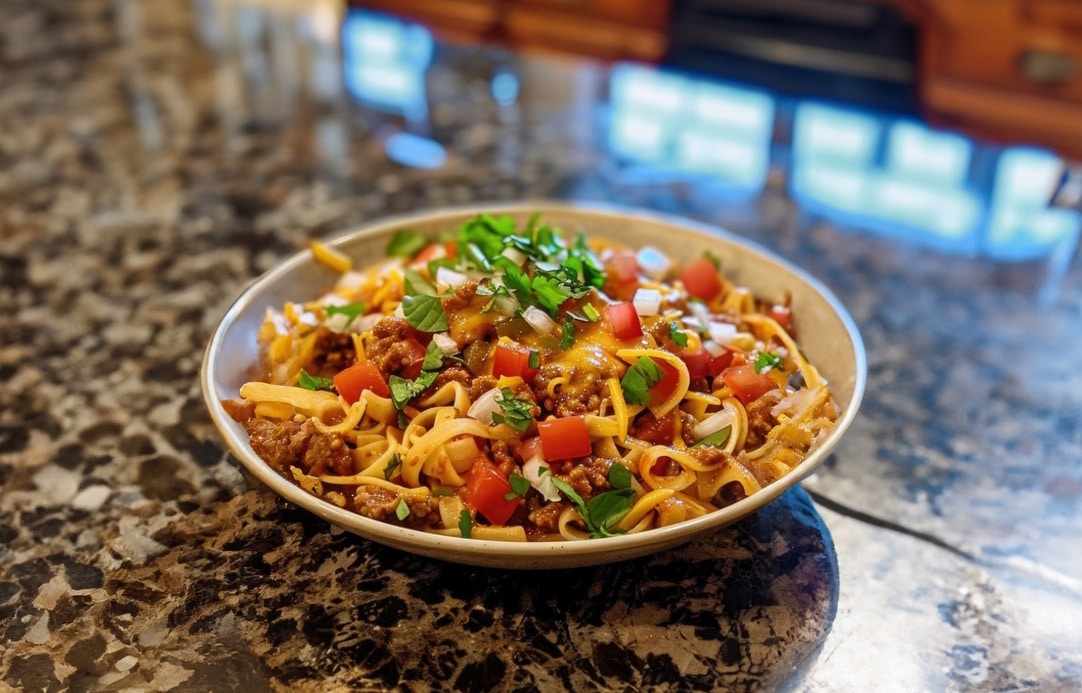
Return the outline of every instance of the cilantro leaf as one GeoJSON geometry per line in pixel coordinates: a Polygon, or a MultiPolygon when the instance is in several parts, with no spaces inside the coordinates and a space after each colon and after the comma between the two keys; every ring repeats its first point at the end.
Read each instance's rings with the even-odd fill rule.
{"type": "Polygon", "coordinates": [[[560,348],[565,351],[571,348],[575,342],[574,331],[574,325],[572,321],[568,320],[563,325],[563,335],[560,342],[560,348]]]}
{"type": "Polygon", "coordinates": [[[754,368],[757,373],[762,373],[773,368],[777,368],[781,366],[782,360],[780,356],[774,353],[766,351],[761,351],[754,362],[754,368]]]}
{"type": "Polygon", "coordinates": [[[442,367],[443,355],[434,340],[428,346],[420,375],[415,380],[409,380],[396,375],[391,375],[388,380],[392,403],[400,413],[409,401],[420,394],[434,383],[442,367]]]}
{"type": "Polygon", "coordinates": [[[518,497],[524,498],[530,489],[530,484],[529,480],[522,476],[515,473],[510,473],[508,480],[512,490],[505,495],[505,500],[511,501],[518,497]]]}
{"type": "Polygon", "coordinates": [[[692,445],[691,448],[697,448],[706,445],[717,447],[724,445],[729,438],[731,431],[731,425],[728,425],[704,437],[692,445]]]}
{"type": "Polygon", "coordinates": [[[468,539],[472,537],[472,520],[469,511],[463,508],[460,512],[458,526],[460,530],[462,537],[468,539]]]}
{"type": "Polygon", "coordinates": [[[526,431],[533,422],[532,412],[534,404],[530,401],[515,398],[513,391],[509,388],[505,387],[500,390],[501,398],[496,401],[503,413],[493,413],[492,420],[496,423],[505,423],[520,431],[526,431]]]}
{"type": "Polygon", "coordinates": [[[632,476],[630,471],[622,464],[615,462],[611,464],[608,475],[608,480],[613,489],[625,489],[630,488],[632,476]]]}
{"type": "Polygon", "coordinates": [[[406,321],[415,328],[424,332],[439,332],[447,330],[449,326],[443,307],[441,299],[437,296],[425,295],[408,295],[403,298],[402,305],[406,321]]]}
{"type": "Polygon", "coordinates": [[[406,268],[403,273],[404,281],[404,288],[406,296],[413,296],[422,295],[435,296],[437,292],[436,286],[426,278],[414,269],[406,268]]]}
{"type": "Polygon", "coordinates": [[[664,374],[660,366],[650,358],[643,356],[627,370],[620,383],[626,401],[631,404],[644,405],[648,404],[649,390],[663,378],[664,374]]]}
{"type": "Polygon", "coordinates": [[[404,499],[401,499],[396,507],[395,514],[399,521],[403,521],[409,516],[410,512],[409,507],[404,499]]]}
{"type": "Polygon", "coordinates": [[[675,322],[669,322],[669,335],[674,343],[681,347],[686,347],[688,344],[688,340],[687,336],[678,326],[675,322]]]}
{"type": "Polygon", "coordinates": [[[395,232],[390,241],[387,248],[386,253],[389,256],[411,258],[423,249],[429,242],[428,238],[419,232],[403,229],[395,232]]]}
{"type": "Polygon", "coordinates": [[[552,316],[557,316],[560,307],[572,294],[565,285],[555,278],[539,271],[533,278],[530,285],[540,307],[552,316]]]}
{"type": "Polygon", "coordinates": [[[322,390],[327,391],[334,391],[333,379],[322,376],[313,376],[301,369],[298,386],[304,389],[318,391],[322,390]]]}
{"type": "Polygon", "coordinates": [[[356,318],[367,310],[367,305],[363,302],[355,302],[344,305],[325,305],[325,312],[328,317],[336,315],[342,315],[346,316],[348,322],[352,322],[356,318]]]}
{"type": "Polygon", "coordinates": [[[401,458],[399,454],[396,453],[391,456],[383,470],[384,479],[389,481],[393,476],[396,469],[401,466],[401,458]]]}

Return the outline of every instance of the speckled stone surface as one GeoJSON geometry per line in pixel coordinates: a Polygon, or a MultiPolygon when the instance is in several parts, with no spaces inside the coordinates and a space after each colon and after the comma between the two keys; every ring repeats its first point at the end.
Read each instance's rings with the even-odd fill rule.
{"type": "Polygon", "coordinates": [[[405,117],[359,102],[343,90],[335,3],[247,4],[221,0],[11,0],[0,22],[0,686],[18,690],[627,690],[788,689],[815,691],[1082,690],[1082,445],[1081,408],[1082,278],[1077,261],[1006,264],[939,254],[809,216],[785,195],[782,172],[754,199],[731,199],[707,181],[644,175],[605,154],[605,68],[569,59],[526,58],[488,49],[439,47],[427,72],[427,104],[405,117]],[[588,570],[539,573],[480,570],[414,557],[336,532],[249,482],[224,450],[204,410],[196,378],[204,346],[218,319],[248,281],[306,242],[390,213],[474,201],[544,197],[593,199],[677,212],[728,227],[772,247],[827,283],[851,310],[868,343],[870,384],[862,415],[829,462],[801,488],[713,539],[650,558],[588,570]],[[383,144],[400,130],[432,137],[446,146],[447,160],[435,170],[408,168],[388,160],[383,144]],[[520,90],[511,104],[493,99],[490,78],[502,71],[518,75],[520,90]]]}

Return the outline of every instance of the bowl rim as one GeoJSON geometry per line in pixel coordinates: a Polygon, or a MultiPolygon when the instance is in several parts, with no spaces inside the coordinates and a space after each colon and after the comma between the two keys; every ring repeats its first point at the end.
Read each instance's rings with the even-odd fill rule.
{"type": "Polygon", "coordinates": [[[756,253],[784,268],[817,292],[844,326],[854,353],[853,393],[846,403],[838,402],[843,411],[825,441],[786,475],[741,501],[687,521],[639,533],[581,541],[511,542],[456,537],[406,528],[369,518],[339,507],[306,492],[277,473],[252,450],[243,427],[226,414],[212,368],[229,328],[262,292],[298,266],[314,260],[310,249],[297,250],[249,283],[234,300],[216,326],[205,350],[199,378],[205,402],[213,421],[231,453],[261,482],[282,498],[332,524],[382,544],[450,561],[482,565],[502,564],[501,557],[510,560],[509,568],[525,560],[540,560],[556,552],[567,558],[591,557],[601,563],[608,554],[642,555],[658,544],[675,545],[723,527],[763,507],[800,482],[829,455],[857,415],[865,391],[867,376],[867,357],[863,341],[853,318],[832,291],[810,273],[755,241],[712,224],[672,214],[603,203],[539,200],[508,203],[477,203],[442,207],[381,217],[318,239],[333,248],[364,235],[376,235],[423,222],[427,224],[442,218],[451,221],[479,213],[500,214],[558,214],[632,218],[651,223],[682,228],[756,253]],[[480,554],[481,560],[468,560],[469,555],[480,554]]]}

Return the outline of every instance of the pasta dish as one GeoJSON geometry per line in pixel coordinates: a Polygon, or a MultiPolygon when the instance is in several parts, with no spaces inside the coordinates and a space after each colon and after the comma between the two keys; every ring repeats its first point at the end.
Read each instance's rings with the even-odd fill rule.
{"type": "Polygon", "coordinates": [[[418,530],[470,538],[521,541],[582,540],[644,531],[685,521],[737,502],[790,472],[828,433],[839,415],[826,383],[797,345],[789,296],[767,299],[733,283],[723,272],[725,259],[708,253],[679,268],[658,248],[627,249],[607,240],[565,234],[536,217],[524,225],[482,213],[437,238],[402,229],[391,237],[385,259],[361,268],[332,247],[312,242],[314,258],[338,274],[324,295],[268,308],[258,335],[261,357],[257,376],[239,389],[240,400],[224,402],[230,415],[245,427],[253,450],[279,474],[320,499],[370,518],[418,530]]]}

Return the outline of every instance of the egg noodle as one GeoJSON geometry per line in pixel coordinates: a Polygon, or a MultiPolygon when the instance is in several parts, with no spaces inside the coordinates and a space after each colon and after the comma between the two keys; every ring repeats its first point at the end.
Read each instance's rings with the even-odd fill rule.
{"type": "Polygon", "coordinates": [[[827,433],[838,415],[827,385],[796,345],[788,296],[766,301],[729,281],[720,270],[723,259],[708,255],[678,268],[656,248],[629,250],[600,239],[568,238],[536,217],[520,228],[509,218],[480,215],[435,239],[405,229],[394,234],[385,260],[357,271],[351,259],[329,246],[312,243],[314,257],[339,276],[325,296],[268,310],[258,335],[262,357],[259,378],[240,388],[240,402],[226,402],[231,415],[246,426],[253,449],[285,478],[326,501],[378,520],[449,535],[515,541],[578,540],[645,531],[694,518],[749,496],[791,471],[827,433]]]}

